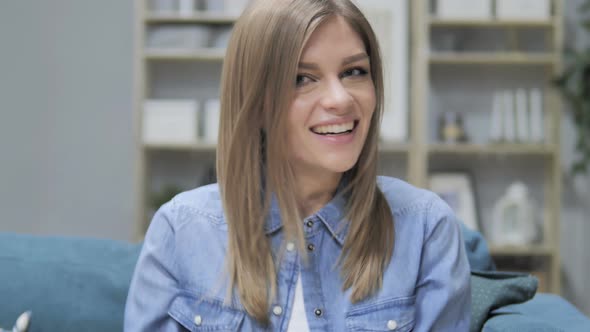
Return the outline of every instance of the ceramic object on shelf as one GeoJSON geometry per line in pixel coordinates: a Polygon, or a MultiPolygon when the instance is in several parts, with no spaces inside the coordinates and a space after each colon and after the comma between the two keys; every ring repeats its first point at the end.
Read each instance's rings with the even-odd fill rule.
{"type": "Polygon", "coordinates": [[[439,141],[446,143],[463,143],[468,141],[467,137],[463,123],[463,118],[460,113],[448,111],[442,114],[439,119],[439,141]]]}
{"type": "Polygon", "coordinates": [[[494,245],[527,245],[533,243],[538,237],[538,229],[535,216],[535,203],[529,195],[529,190],[523,183],[517,181],[510,185],[503,196],[495,203],[492,214],[492,223],[490,227],[489,234],[490,242],[494,245]]]}

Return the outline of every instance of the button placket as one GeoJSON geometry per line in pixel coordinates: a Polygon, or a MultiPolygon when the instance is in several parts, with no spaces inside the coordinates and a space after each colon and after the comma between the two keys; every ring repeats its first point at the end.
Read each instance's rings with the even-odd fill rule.
{"type": "Polygon", "coordinates": [[[307,234],[311,234],[314,230],[315,221],[314,221],[313,217],[309,217],[311,218],[306,219],[303,221],[304,231],[307,234]]]}

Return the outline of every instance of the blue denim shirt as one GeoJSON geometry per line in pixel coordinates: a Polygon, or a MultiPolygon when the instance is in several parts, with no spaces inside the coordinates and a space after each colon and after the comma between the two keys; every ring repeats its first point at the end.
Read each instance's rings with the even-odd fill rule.
{"type": "MultiPolygon", "coordinates": [[[[315,248],[308,252],[308,262],[302,264],[297,250],[285,251],[276,262],[278,289],[278,296],[269,309],[271,325],[267,330],[286,331],[292,308],[297,278],[301,276],[304,304],[310,331],[468,331],[470,314],[470,272],[458,222],[451,210],[439,197],[428,191],[416,188],[400,180],[381,176],[377,183],[391,205],[395,226],[395,246],[392,259],[384,274],[383,286],[377,294],[360,302],[350,303],[350,290],[343,291],[339,268],[336,264],[346,236],[347,227],[342,227],[344,200],[339,194],[318,212],[304,220],[305,240],[315,248]]],[[[227,281],[225,259],[227,244],[227,225],[224,220],[218,185],[210,185],[180,194],[159,209],[150,225],[132,281],[126,306],[124,331],[264,331],[262,327],[244,311],[235,291],[233,299],[227,299],[227,281]]],[[[264,228],[275,253],[280,251],[284,235],[277,205],[273,204],[264,228]]]]}

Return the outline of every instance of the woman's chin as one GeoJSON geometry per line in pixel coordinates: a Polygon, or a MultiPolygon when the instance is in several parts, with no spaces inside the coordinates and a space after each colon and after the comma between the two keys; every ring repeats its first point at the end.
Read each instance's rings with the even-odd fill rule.
{"type": "Polygon", "coordinates": [[[350,170],[354,167],[358,160],[358,155],[353,157],[346,157],[334,158],[330,158],[331,160],[324,162],[324,168],[332,172],[337,173],[343,173],[350,170]]]}

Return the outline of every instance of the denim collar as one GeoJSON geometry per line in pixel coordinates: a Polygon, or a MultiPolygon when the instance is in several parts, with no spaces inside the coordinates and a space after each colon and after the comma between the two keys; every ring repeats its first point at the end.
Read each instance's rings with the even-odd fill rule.
{"type": "MultiPolygon", "coordinates": [[[[343,245],[348,231],[348,224],[345,219],[346,206],[348,194],[342,191],[347,181],[344,176],[338,187],[334,196],[327,204],[314,214],[305,218],[305,220],[313,219],[314,220],[320,220],[339,243],[341,245],[343,245]]],[[[273,194],[271,198],[271,202],[270,215],[267,219],[265,225],[265,231],[266,235],[269,235],[280,230],[282,228],[282,224],[279,205],[275,195],[273,194]]],[[[302,219],[301,223],[302,227],[304,222],[302,219]]]]}

